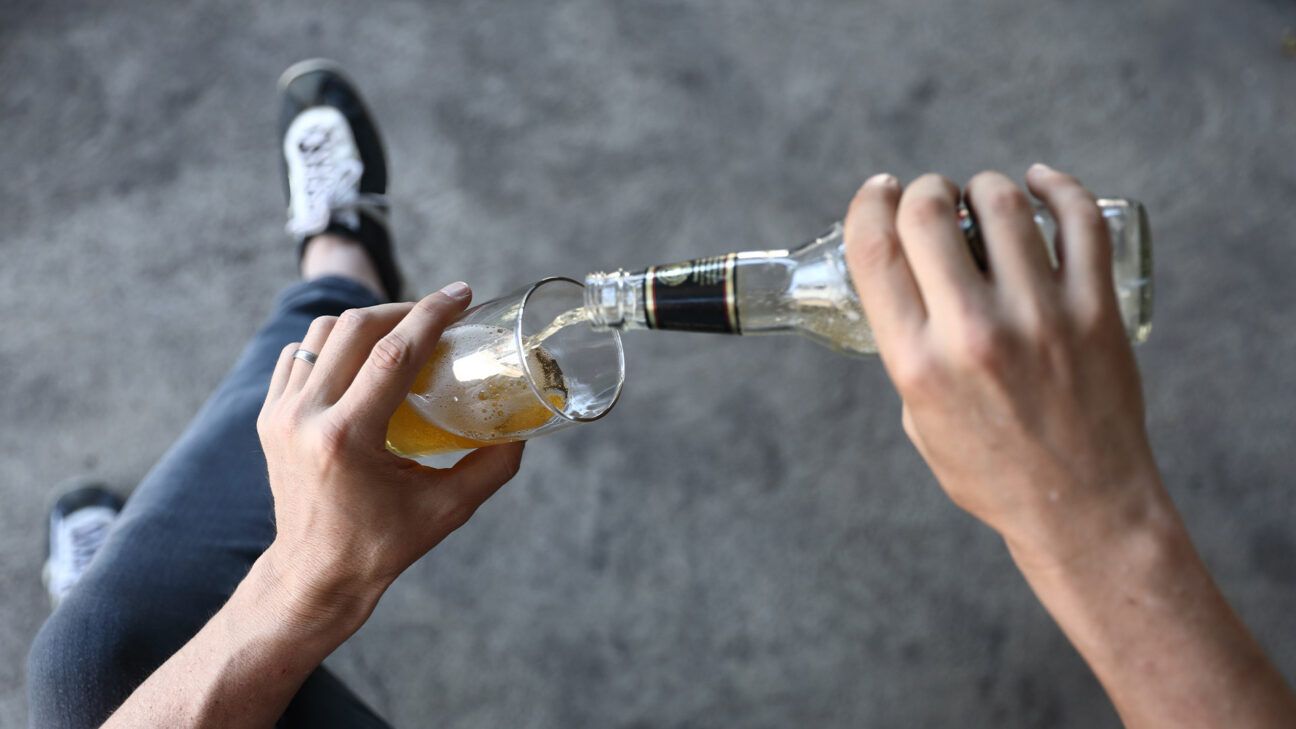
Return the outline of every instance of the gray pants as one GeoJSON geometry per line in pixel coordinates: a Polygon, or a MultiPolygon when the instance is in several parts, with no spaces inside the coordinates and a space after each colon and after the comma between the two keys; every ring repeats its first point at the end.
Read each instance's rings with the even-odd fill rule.
{"type": "MultiPolygon", "coordinates": [[[[179,439],[132,493],[109,539],[87,573],[45,623],[34,641],[28,660],[28,688],[32,727],[97,727],[165,660],[183,646],[224,603],[275,535],[266,464],[254,425],[279,353],[287,343],[301,340],[313,318],[380,303],[355,281],[332,277],[293,285],[280,296],[272,315],[252,340],[235,366],[179,439]]],[[[279,722],[279,727],[388,726],[322,666],[307,679],[279,722]]]]}

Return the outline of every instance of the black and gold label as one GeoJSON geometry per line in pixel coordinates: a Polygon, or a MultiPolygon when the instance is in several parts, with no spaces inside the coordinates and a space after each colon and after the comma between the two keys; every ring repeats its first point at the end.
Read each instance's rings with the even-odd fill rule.
{"type": "Polygon", "coordinates": [[[644,300],[648,326],[657,329],[713,332],[739,334],[741,330],[736,303],[736,286],[735,267],[737,254],[731,254],[651,267],[646,270],[644,278],[644,300]]]}

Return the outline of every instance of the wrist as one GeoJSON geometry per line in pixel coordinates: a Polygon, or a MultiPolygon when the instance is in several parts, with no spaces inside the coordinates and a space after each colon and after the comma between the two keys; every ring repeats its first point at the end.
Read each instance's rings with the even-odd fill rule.
{"type": "Polygon", "coordinates": [[[1028,584],[1076,648],[1101,677],[1108,668],[1125,663],[1140,636],[1152,630],[1150,623],[1165,623],[1173,616],[1183,617],[1184,608],[1176,602],[1185,597],[1195,604],[1209,587],[1209,582],[1178,514],[1158,481],[1156,489],[1139,490],[1117,508],[1104,509],[1076,519],[1071,527],[1031,541],[1005,539],[1011,555],[1028,584]],[[1149,609],[1156,606],[1157,619],[1150,618],[1149,609]]]}
{"type": "Polygon", "coordinates": [[[1093,528],[1102,529],[1082,546],[1048,552],[1009,541],[1014,558],[1037,597],[1104,686],[1125,723],[1130,726],[1287,726],[1277,718],[1293,716],[1293,701],[1287,687],[1227,603],[1193,546],[1190,537],[1158,480],[1156,489],[1146,490],[1142,507],[1131,507],[1093,528]]]}
{"type": "Polygon", "coordinates": [[[1072,569],[1086,569],[1129,550],[1142,550],[1169,545],[1185,538],[1183,526],[1154,465],[1149,465],[1124,478],[1099,488],[1089,485],[1061,491],[1082,496],[1066,499],[1046,500],[1027,518],[1000,532],[1016,564],[1024,572],[1062,572],[1072,569]]]}
{"type": "Polygon", "coordinates": [[[253,571],[284,619],[312,633],[341,636],[339,642],[358,630],[373,611],[386,586],[364,581],[348,579],[299,556],[301,552],[276,540],[264,552],[253,567],[253,571]]]}

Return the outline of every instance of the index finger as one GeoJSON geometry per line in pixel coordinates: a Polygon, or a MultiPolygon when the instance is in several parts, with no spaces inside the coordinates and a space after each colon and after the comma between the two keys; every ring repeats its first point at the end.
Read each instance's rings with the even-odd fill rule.
{"type": "Polygon", "coordinates": [[[419,371],[432,354],[445,328],[464,310],[471,299],[471,291],[466,283],[456,282],[420,300],[394,328],[375,344],[351,385],[338,401],[336,407],[343,422],[350,424],[362,433],[376,434],[380,438],[385,434],[388,422],[411,388],[419,371]]]}
{"type": "Polygon", "coordinates": [[[938,175],[927,174],[912,182],[902,194],[897,213],[897,227],[904,250],[924,300],[930,319],[958,316],[972,304],[978,304],[987,294],[985,278],[977,268],[957,218],[959,191],[950,181],[938,175]]]}
{"type": "Polygon", "coordinates": [[[883,174],[869,178],[856,194],[844,222],[844,240],[846,261],[867,319],[880,348],[888,349],[890,342],[917,330],[926,318],[925,306],[897,233],[895,221],[901,192],[898,180],[891,175],[883,174]]]}
{"type": "Polygon", "coordinates": [[[317,360],[311,371],[307,386],[322,405],[330,405],[338,400],[350,386],[379,339],[390,331],[407,315],[415,304],[408,302],[399,302],[343,311],[318,354],[317,360]]]}

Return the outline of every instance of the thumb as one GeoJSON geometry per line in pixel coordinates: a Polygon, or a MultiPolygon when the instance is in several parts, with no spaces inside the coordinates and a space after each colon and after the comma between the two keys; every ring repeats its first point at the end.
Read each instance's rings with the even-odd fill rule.
{"type": "Polygon", "coordinates": [[[436,486],[426,490],[427,498],[432,504],[433,511],[450,515],[451,530],[456,529],[468,520],[480,505],[518,472],[524,447],[522,441],[477,449],[466,455],[450,469],[433,469],[424,467],[423,475],[428,477],[436,486]]]}

